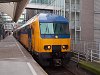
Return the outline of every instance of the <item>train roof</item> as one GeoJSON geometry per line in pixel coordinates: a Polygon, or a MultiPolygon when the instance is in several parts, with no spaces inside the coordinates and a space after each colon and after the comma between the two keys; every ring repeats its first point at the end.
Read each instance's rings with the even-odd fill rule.
{"type": "Polygon", "coordinates": [[[18,30],[30,24],[34,21],[37,16],[38,16],[39,20],[39,22],[43,22],[48,23],[46,22],[52,23],[53,22],[60,23],[58,22],[62,23],[60,22],[65,23],[69,23],[67,19],[62,16],[60,16],[50,13],[42,13],[38,14],[27,21],[25,24],[18,28],[16,29],[18,30]]]}
{"type": "Polygon", "coordinates": [[[37,16],[39,17],[39,22],[54,22],[58,23],[61,22],[65,23],[69,23],[67,19],[62,16],[60,16],[50,13],[41,13],[37,16]]]}

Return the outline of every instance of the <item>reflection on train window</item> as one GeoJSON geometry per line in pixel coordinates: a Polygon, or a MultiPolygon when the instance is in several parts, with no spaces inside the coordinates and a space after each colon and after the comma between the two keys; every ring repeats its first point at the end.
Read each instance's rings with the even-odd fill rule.
{"type": "Polygon", "coordinates": [[[40,28],[41,34],[69,34],[69,25],[64,23],[40,23],[40,28]]]}
{"type": "Polygon", "coordinates": [[[53,29],[53,23],[41,23],[40,26],[41,34],[54,34],[53,29]]]}

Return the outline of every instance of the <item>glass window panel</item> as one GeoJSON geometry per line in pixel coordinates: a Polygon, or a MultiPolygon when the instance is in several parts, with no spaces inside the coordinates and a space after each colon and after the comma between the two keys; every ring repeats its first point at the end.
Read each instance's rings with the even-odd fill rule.
{"type": "Polygon", "coordinates": [[[69,34],[69,25],[62,23],[40,23],[40,28],[41,34],[69,34]]]}

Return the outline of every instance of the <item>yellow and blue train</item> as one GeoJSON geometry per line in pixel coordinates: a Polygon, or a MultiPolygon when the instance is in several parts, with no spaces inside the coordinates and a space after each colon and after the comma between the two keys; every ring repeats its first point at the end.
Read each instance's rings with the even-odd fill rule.
{"type": "Polygon", "coordinates": [[[72,54],[71,52],[70,45],[70,41],[71,41],[70,37],[69,28],[69,24],[68,20],[64,18],[64,17],[49,13],[40,13],[29,20],[22,26],[18,28],[14,32],[14,36],[33,54],[41,64],[46,66],[52,64],[57,65],[61,65],[68,62],[69,61],[72,54]]]}

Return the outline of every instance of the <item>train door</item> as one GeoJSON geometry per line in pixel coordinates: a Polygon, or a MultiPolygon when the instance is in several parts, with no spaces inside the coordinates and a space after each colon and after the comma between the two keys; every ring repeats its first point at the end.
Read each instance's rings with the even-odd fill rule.
{"type": "Polygon", "coordinates": [[[28,39],[28,49],[31,53],[32,49],[32,29],[29,27],[27,27],[28,39]]]}
{"type": "Polygon", "coordinates": [[[32,28],[32,48],[34,51],[35,47],[35,37],[34,32],[34,28],[32,28]]]}

